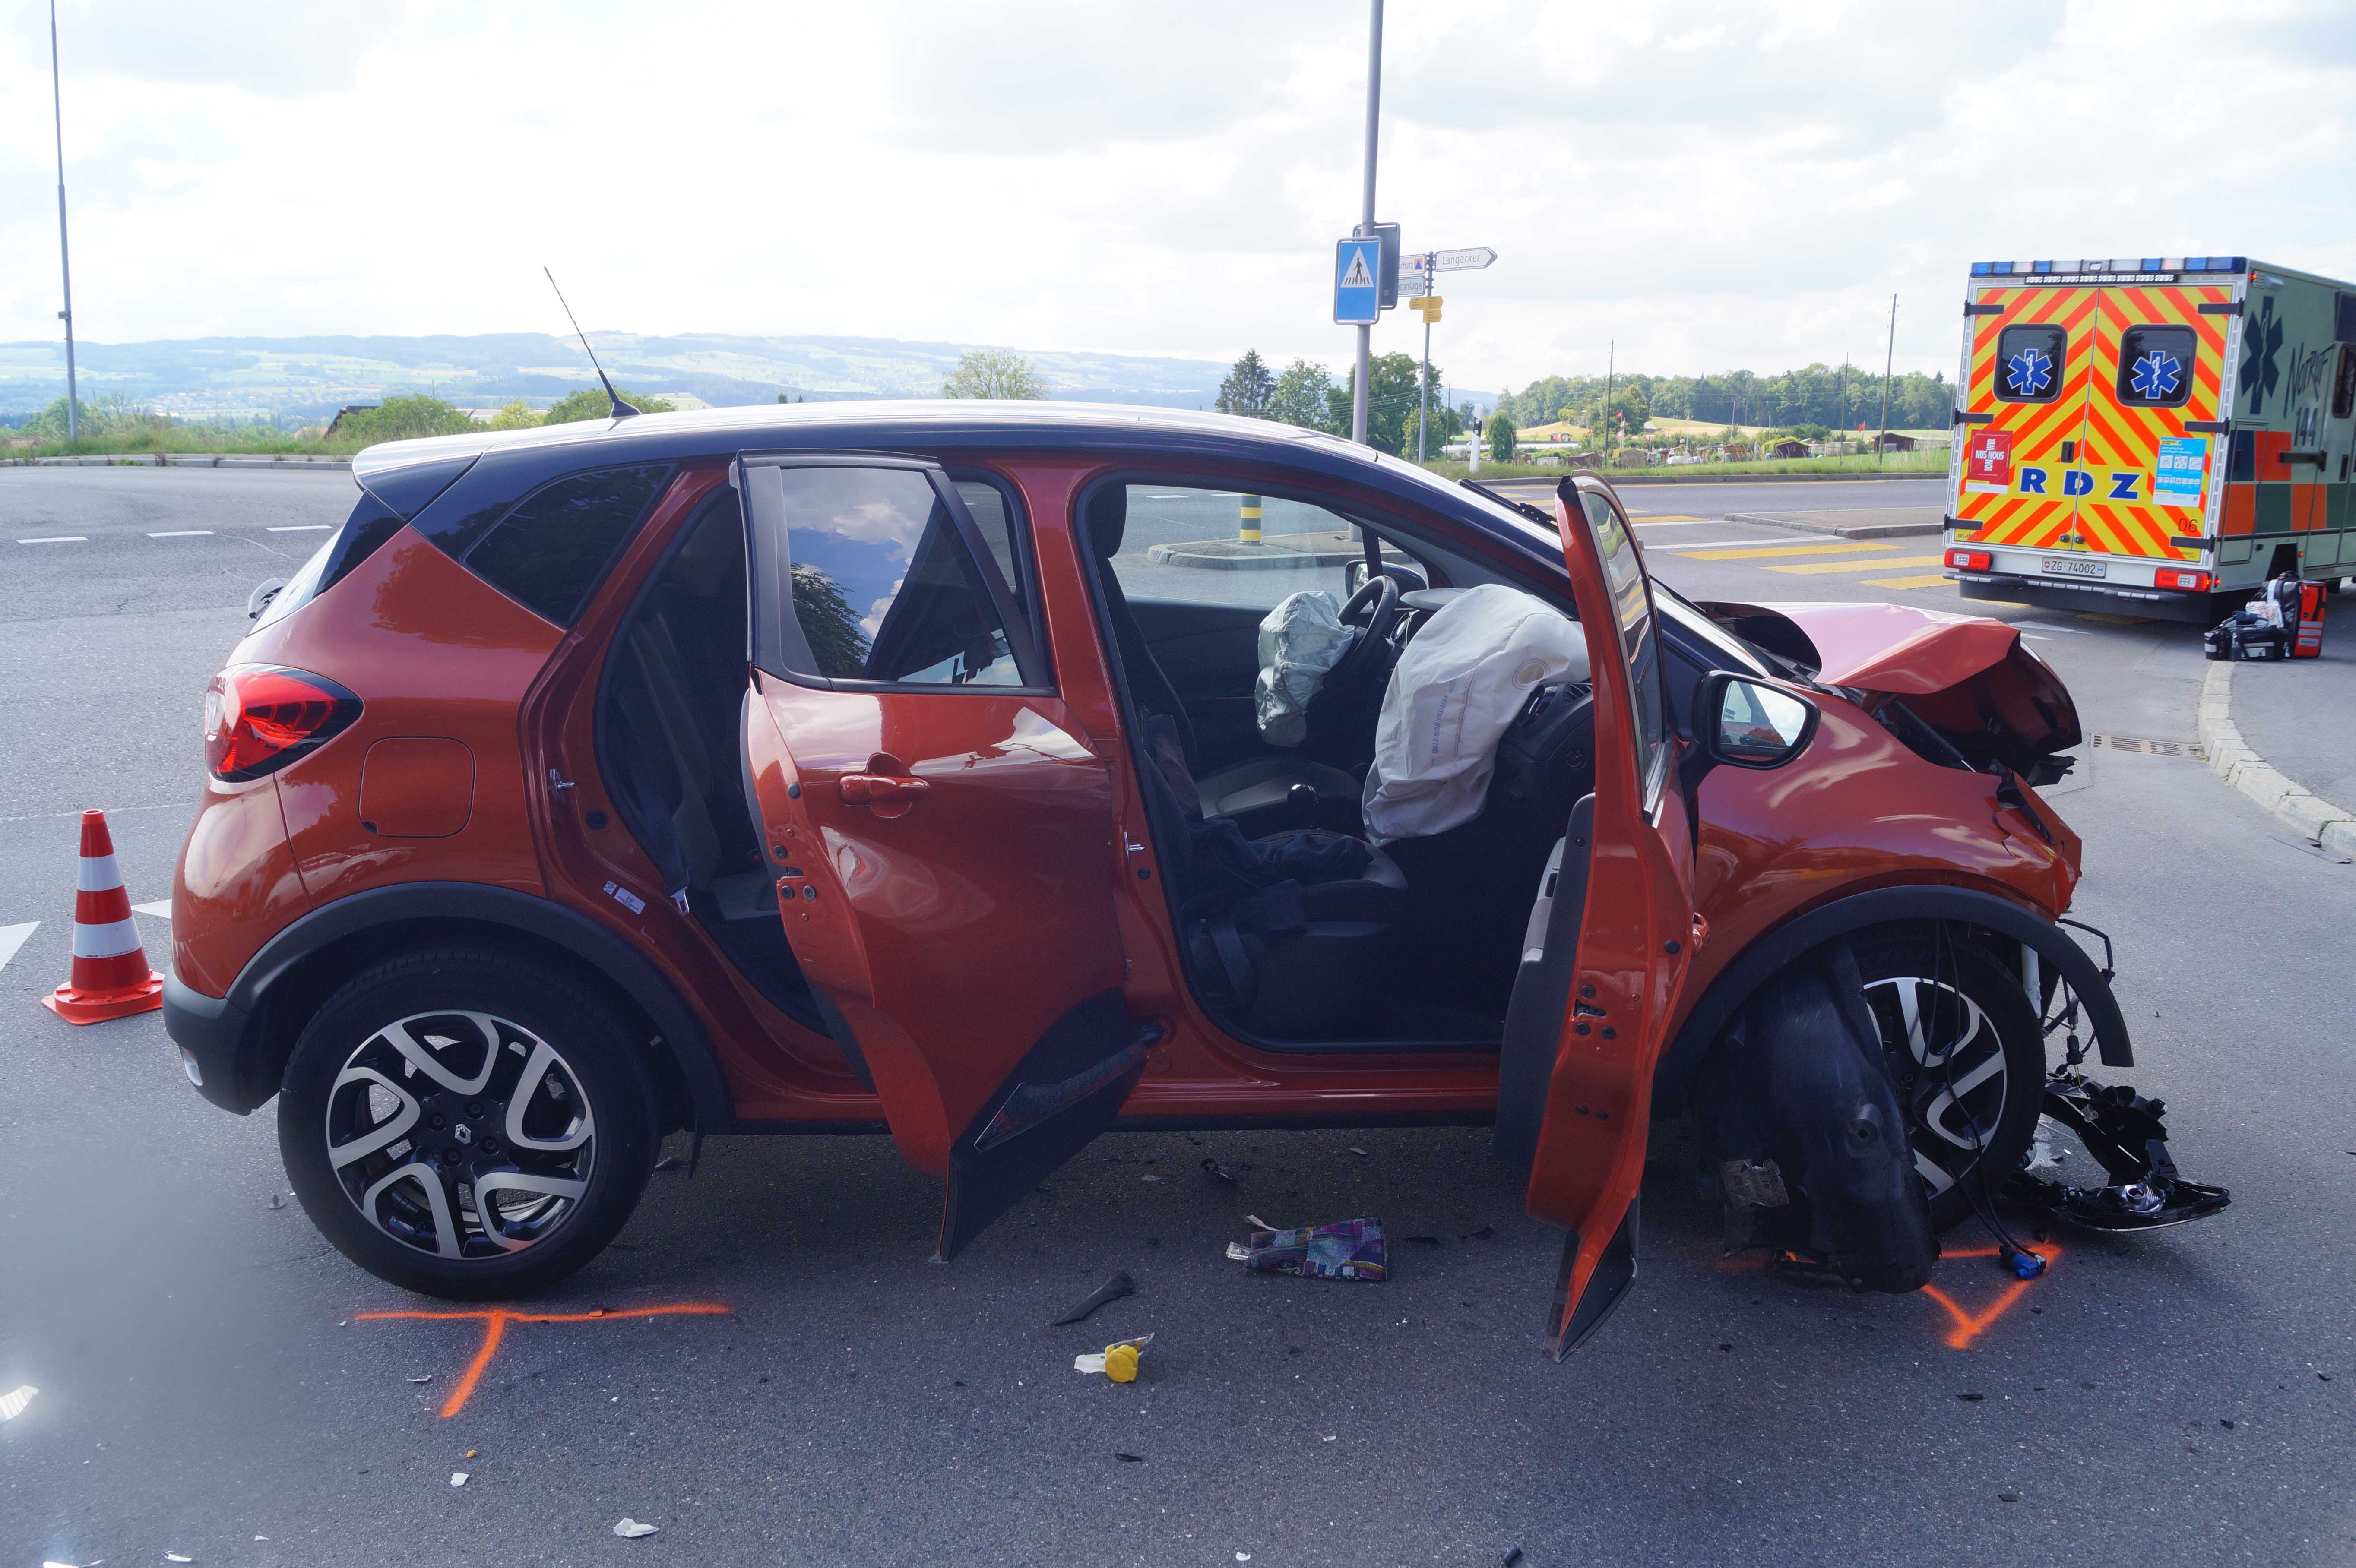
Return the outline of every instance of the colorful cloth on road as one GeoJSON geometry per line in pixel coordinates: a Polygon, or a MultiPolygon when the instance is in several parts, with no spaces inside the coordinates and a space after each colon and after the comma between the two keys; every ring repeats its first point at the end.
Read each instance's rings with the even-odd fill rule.
{"type": "Polygon", "coordinates": [[[1229,1251],[1254,1272],[1269,1272],[1312,1278],[1382,1282],[1387,1278],[1387,1253],[1381,1221],[1364,1219],[1322,1226],[1279,1231],[1255,1230],[1246,1246],[1229,1251]]]}

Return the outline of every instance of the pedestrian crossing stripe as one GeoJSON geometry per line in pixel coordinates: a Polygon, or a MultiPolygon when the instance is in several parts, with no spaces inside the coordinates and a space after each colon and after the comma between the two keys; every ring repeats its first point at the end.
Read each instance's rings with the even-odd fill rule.
{"type": "Polygon", "coordinates": [[[1942,573],[1922,575],[1865,580],[1867,585],[1896,589],[1912,589],[1943,586],[1950,581],[1942,573]]]}
{"type": "MultiPolygon", "coordinates": [[[[1884,543],[1863,541],[1774,546],[1743,549],[1708,549],[1707,554],[1697,559],[1736,560],[1800,556],[1892,550],[1899,547],[1884,543]]],[[[1654,548],[1675,551],[1698,551],[1706,548],[1698,546],[1658,546],[1654,548]]]]}
{"type": "Polygon", "coordinates": [[[1763,569],[1787,574],[1821,574],[1865,571],[1883,571],[1944,564],[1944,556],[1936,554],[1899,559],[1874,559],[1818,561],[1767,567],[1763,569]]]}
{"type": "Polygon", "coordinates": [[[1365,264],[1365,251],[1362,250],[1354,252],[1350,264],[1337,286],[1344,289],[1375,287],[1375,282],[1365,264]]]}

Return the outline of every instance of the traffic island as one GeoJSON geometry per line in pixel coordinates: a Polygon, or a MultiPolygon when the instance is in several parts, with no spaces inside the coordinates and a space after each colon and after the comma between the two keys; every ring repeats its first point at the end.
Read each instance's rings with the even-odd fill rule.
{"type": "MultiPolygon", "coordinates": [[[[1153,545],[1146,551],[1148,561],[1159,565],[1215,571],[1302,570],[1344,566],[1365,558],[1365,544],[1348,530],[1270,535],[1257,542],[1230,539],[1190,540],[1153,545]]],[[[1406,564],[1408,558],[1388,550],[1385,559],[1406,564]]]]}
{"type": "Polygon", "coordinates": [[[2356,814],[2307,789],[2267,761],[2248,743],[2231,714],[2231,692],[2237,667],[2233,661],[2211,663],[2199,700],[2198,734],[2211,768],[2279,822],[2298,833],[2306,841],[2335,858],[2356,858],[2356,814]]]}

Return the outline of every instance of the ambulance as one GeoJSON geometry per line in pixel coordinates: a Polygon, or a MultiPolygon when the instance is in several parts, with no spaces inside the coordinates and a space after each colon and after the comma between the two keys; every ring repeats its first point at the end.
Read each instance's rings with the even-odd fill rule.
{"type": "Polygon", "coordinates": [[[2351,495],[2351,430],[2356,430],[2356,286],[2238,256],[1973,262],[1967,286],[1945,522],[1945,569],[1964,597],[2211,624],[2238,606],[2265,581],[2286,571],[2333,587],[2356,573],[2356,495],[2351,495]]]}

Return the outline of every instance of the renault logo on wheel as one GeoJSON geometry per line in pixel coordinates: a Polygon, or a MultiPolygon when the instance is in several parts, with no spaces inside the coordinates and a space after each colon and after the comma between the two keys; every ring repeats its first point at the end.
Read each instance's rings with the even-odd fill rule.
{"type": "Polygon", "coordinates": [[[470,1126],[461,1122],[455,1128],[454,1135],[457,1142],[463,1145],[469,1144],[473,1141],[473,1135],[470,1126]]]}

